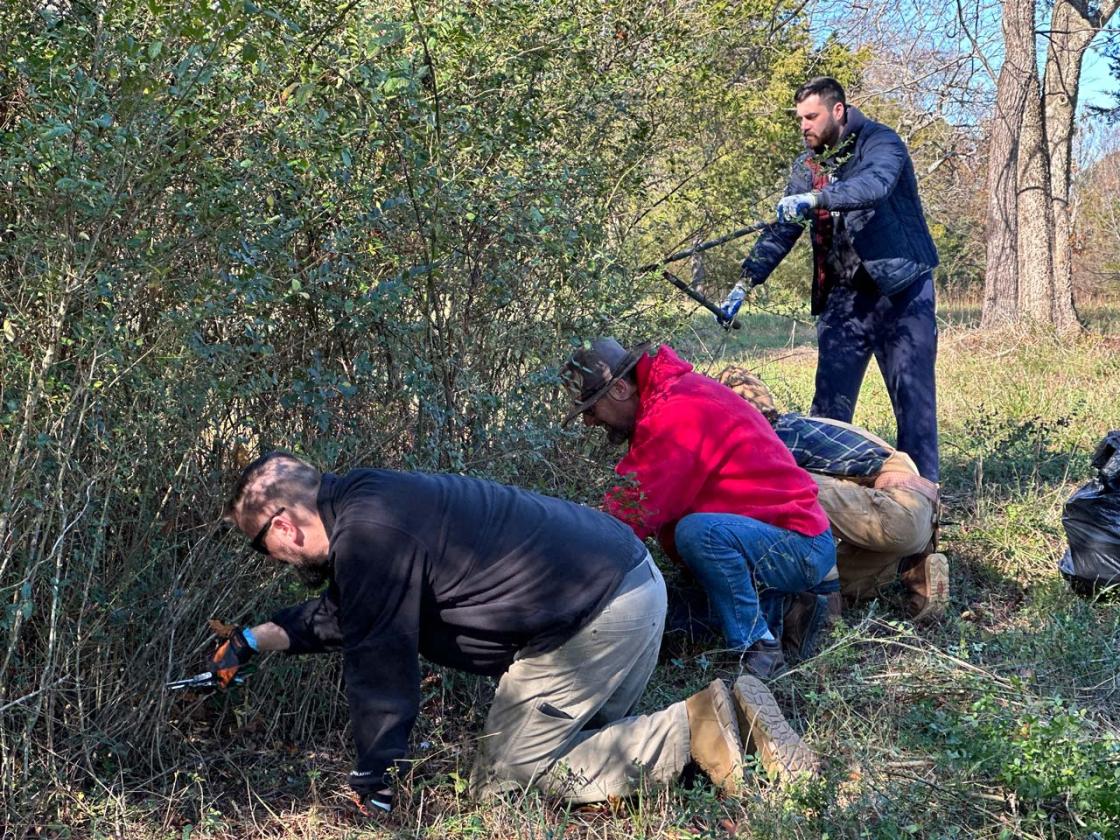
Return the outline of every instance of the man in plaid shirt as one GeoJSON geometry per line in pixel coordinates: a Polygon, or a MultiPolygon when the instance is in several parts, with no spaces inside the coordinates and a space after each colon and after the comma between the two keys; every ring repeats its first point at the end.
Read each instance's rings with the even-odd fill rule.
{"type": "Polygon", "coordinates": [[[731,367],[720,373],[719,380],[752,404],[768,419],[799,465],[810,473],[819,486],[819,502],[830,520],[837,543],[837,558],[842,596],[852,601],[868,597],[897,576],[908,590],[908,609],[915,620],[931,618],[943,611],[948,599],[948,564],[944,554],[934,553],[938,497],[937,485],[920,476],[911,458],[866,430],[838,421],[778,411],[766,384],[743,369],[731,367]]]}

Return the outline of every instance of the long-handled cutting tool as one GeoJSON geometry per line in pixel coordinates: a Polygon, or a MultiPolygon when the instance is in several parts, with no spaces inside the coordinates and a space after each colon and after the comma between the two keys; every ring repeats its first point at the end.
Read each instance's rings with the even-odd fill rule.
{"type": "MultiPolygon", "coordinates": [[[[773,222],[757,222],[751,225],[736,230],[712,240],[701,243],[691,248],[672,254],[657,262],[647,264],[637,268],[637,273],[647,273],[661,269],[662,277],[710,311],[723,323],[724,314],[718,306],[694,288],[664,268],[665,266],[750,234],[760,232],[771,226],[773,222]]],[[[735,329],[741,328],[740,322],[733,318],[728,326],[735,329]]]]}

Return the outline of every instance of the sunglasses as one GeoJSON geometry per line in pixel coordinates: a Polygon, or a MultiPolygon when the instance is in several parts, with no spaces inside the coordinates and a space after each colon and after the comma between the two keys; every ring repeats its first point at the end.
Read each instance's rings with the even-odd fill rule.
{"type": "Polygon", "coordinates": [[[271,515],[250,543],[250,546],[254,551],[267,556],[269,552],[267,548],[264,544],[264,540],[275,518],[285,511],[286,507],[280,507],[276,512],[271,515]]]}

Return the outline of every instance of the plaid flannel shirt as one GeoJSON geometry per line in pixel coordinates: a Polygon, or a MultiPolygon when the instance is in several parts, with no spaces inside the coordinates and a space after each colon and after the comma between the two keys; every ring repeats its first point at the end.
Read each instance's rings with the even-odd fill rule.
{"type": "Polygon", "coordinates": [[[852,429],[795,413],[787,413],[780,417],[774,427],[776,433],[793,455],[798,465],[808,471],[832,476],[853,478],[874,476],[880,472],[884,462],[892,453],[890,449],[852,429]]]}

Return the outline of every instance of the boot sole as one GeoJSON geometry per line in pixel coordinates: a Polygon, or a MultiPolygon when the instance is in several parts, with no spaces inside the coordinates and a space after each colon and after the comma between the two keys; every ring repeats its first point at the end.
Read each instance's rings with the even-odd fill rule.
{"type": "Polygon", "coordinates": [[[789,725],[770,690],[756,677],[742,676],[736,680],[733,690],[740,731],[744,744],[754,744],[762,764],[769,776],[788,783],[804,776],[817,777],[820,772],[820,758],[789,725]]]}

